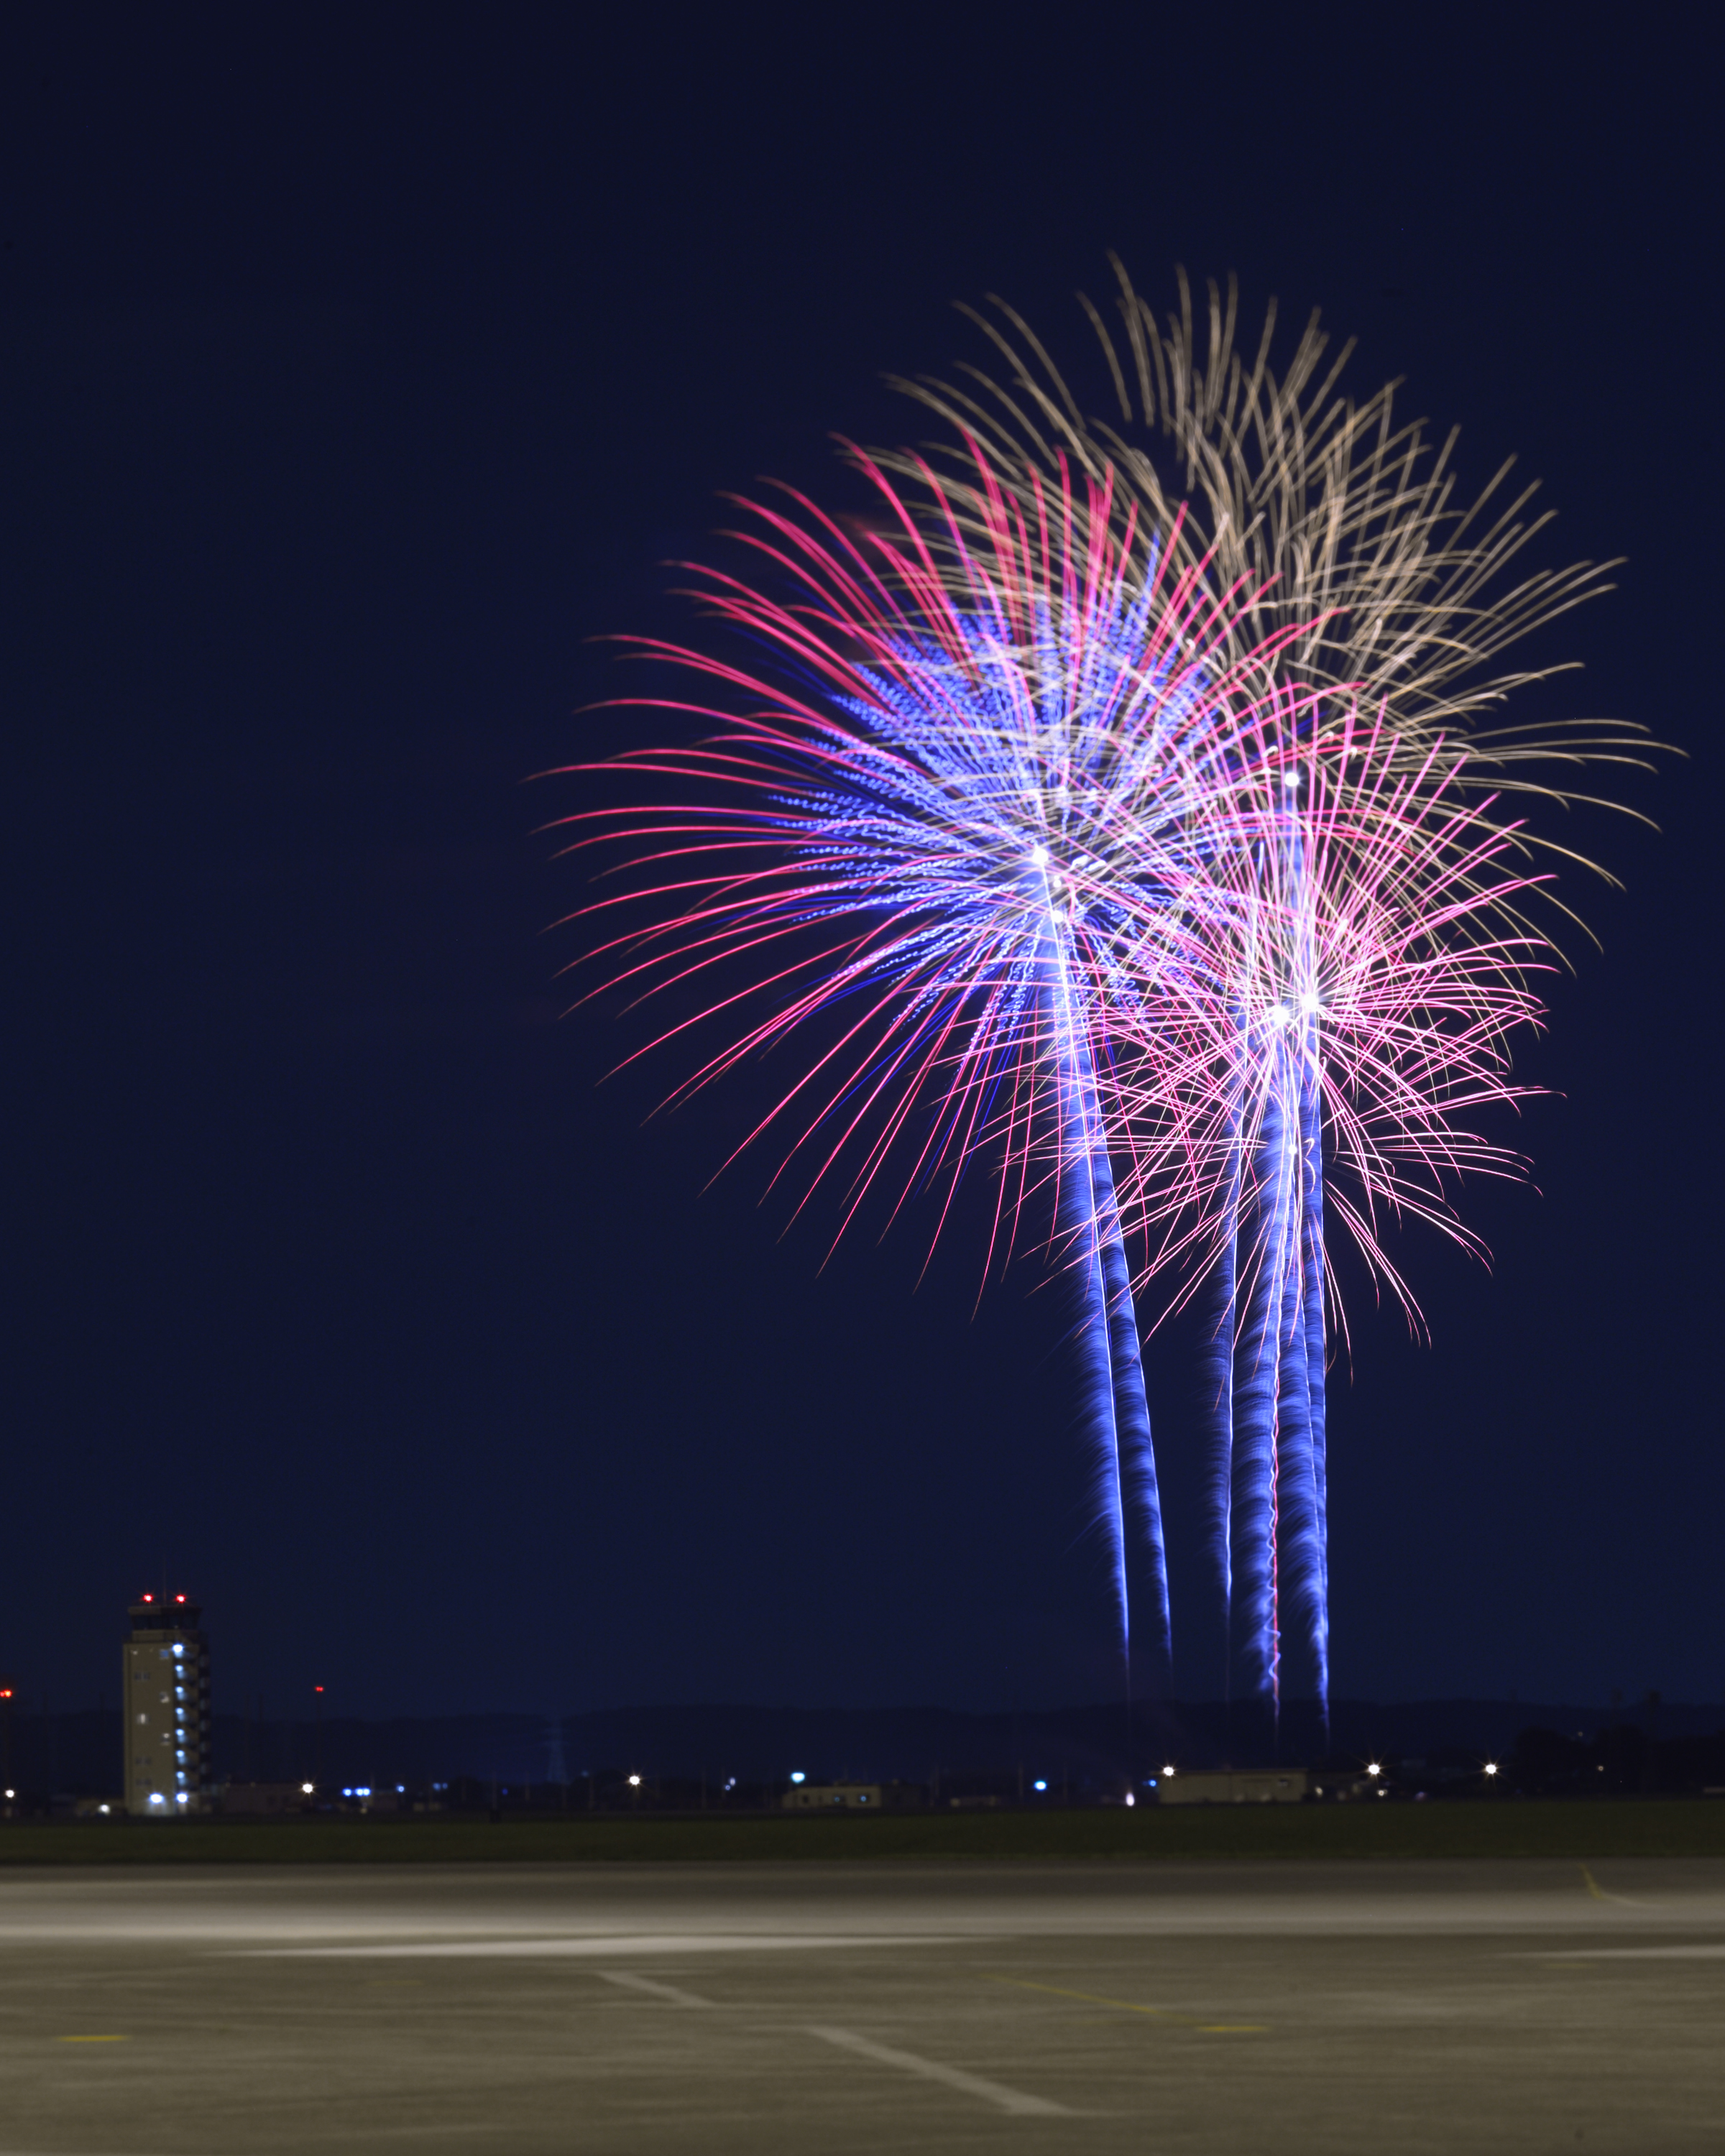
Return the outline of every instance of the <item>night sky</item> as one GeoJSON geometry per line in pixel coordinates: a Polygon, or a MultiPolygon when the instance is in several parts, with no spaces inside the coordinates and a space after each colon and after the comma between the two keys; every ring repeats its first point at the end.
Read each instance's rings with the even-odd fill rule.
{"type": "MultiPolygon", "coordinates": [[[[1331,1491],[1335,1690],[1353,1698],[1722,1697],[1717,1122],[1717,131],[1710,68],[1656,14],[1634,42],[1505,43],[1503,11],[1323,11],[1266,45],[1214,13],[1060,9],[1034,38],[996,10],[703,13],[372,8],[212,14],[51,10],[11,33],[4,69],[3,325],[15,1277],[0,1668],[58,1707],[113,1696],[125,1602],[162,1584],[204,1599],[220,1704],[299,1712],[316,1681],[355,1714],[676,1702],[1061,1704],[1106,1691],[1106,1619],[1059,1358],[1060,1312],[1026,1267],[973,1303],[981,1246],[964,1219],[920,1287],[925,1222],[823,1260],[824,1218],[788,1234],[759,1163],[706,1182],[767,1097],[752,1076],[648,1123],[673,1065],[598,1083],[641,1034],[612,1007],[566,1014],[581,879],[537,827],[580,803],[577,784],[528,778],[630,736],[581,708],[620,685],[601,635],[683,627],[665,557],[714,550],[721,492],[768,475],[833,491],[832,432],[899,441],[920,423],[881,380],[983,355],[952,301],[1007,295],[1086,382],[1091,341],[1072,292],[1105,287],[1110,246],[1164,305],[1178,263],[1359,336],[1354,387],[1404,374],[1407,410],[1462,426],[1461,470],[1477,484],[1512,449],[1562,513],[1541,561],[1627,555],[1618,589],[1534,649],[1586,665],[1521,711],[1635,718],[1689,755],[1625,790],[1662,829],[1580,814],[1563,835],[1608,856],[1625,888],[1567,886],[1594,929],[1521,1070],[1552,1091],[1522,1121],[1538,1188],[1475,1190],[1490,1274],[1425,1235],[1403,1244],[1435,1340],[1360,1305],[1351,1381],[1333,1380],[1331,1491]]],[[[1171,1334],[1150,1353],[1184,1694],[1214,1697],[1220,1670],[1201,1562],[1190,1342],[1171,1334]]]]}

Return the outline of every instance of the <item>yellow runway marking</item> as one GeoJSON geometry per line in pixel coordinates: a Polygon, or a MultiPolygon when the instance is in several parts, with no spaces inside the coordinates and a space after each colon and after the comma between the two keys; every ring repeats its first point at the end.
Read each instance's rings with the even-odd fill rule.
{"type": "Polygon", "coordinates": [[[55,2041],[69,2043],[116,2043],[130,2041],[129,2035],[66,2035],[58,2037],[55,2041]]]}
{"type": "Polygon", "coordinates": [[[1591,1897],[1596,1900],[1625,1906],[1640,1907],[1645,1905],[1624,1897],[1609,1892],[1599,1887],[1588,1867],[1584,1863],[1579,1867],[1586,1888],[1591,1897]]]}
{"type": "Polygon", "coordinates": [[[1267,2033],[1267,2025],[1230,2025],[1204,2024],[1195,2016],[1183,2015],[1174,2010],[1125,2001],[1065,1988],[993,1974],[988,1979],[1011,1986],[1142,2015],[1178,2025],[1195,2029],[1201,2033],[1267,2033]]]}

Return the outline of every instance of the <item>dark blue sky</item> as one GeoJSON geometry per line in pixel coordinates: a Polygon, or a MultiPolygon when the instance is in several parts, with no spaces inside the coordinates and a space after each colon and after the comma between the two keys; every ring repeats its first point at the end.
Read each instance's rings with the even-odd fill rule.
{"type": "MultiPolygon", "coordinates": [[[[970,1316],[976,1255],[961,1235],[920,1290],[916,1233],[846,1250],[822,1273],[819,1228],[783,1239],[749,1168],[702,1188],[751,1114],[747,1084],[644,1130],[654,1081],[594,1082],[632,1035],[610,1014],[559,1018],[569,938],[542,932],[581,892],[533,827],[572,799],[522,780],[616,735],[577,708],[615,686],[598,635],[676,623],[660,560],[705,547],[721,490],[768,474],[824,485],[830,429],[881,439],[916,425],[880,383],[978,350],[951,301],[1005,293],[1066,353],[1086,347],[1072,288],[1103,285],[1109,246],[1160,296],[1178,260],[1361,336],[1356,385],[1404,373],[1409,408],[1461,425],[1469,477],[1515,449],[1563,513],[1546,558],[1628,555],[1619,591],[1548,647],[1587,666],[1530,708],[1638,718],[1692,757],[1631,793],[1664,833],[1577,818],[1627,888],[1576,893],[1596,929],[1525,1068],[1553,1092],[1524,1118],[1539,1188],[1476,1193],[1490,1275],[1429,1240],[1407,1249],[1435,1342],[1363,1309],[1332,1428],[1333,1668],[1342,1695],[1719,1697],[1725,1677],[1717,1545],[1725,1493],[1716,1389],[1717,847],[1717,139],[1707,69],[1656,21],[1633,46],[1522,41],[1501,12],[1332,14],[1276,47],[1139,9],[1063,12],[1045,42],[1004,38],[996,10],[586,18],[578,11],[376,9],[198,18],[68,9],[14,37],[4,71],[3,360],[18,1278],[0,1659],[25,1692],[71,1706],[110,1688],[124,1601],[163,1577],[206,1600],[219,1696],[288,1712],[321,1681],[350,1712],[700,1700],[1051,1703],[1101,1691],[1106,1631],[1047,1299],[1013,1278],[970,1316]]],[[[1185,1342],[1152,1351],[1186,1691],[1212,1692],[1185,1342]]]]}

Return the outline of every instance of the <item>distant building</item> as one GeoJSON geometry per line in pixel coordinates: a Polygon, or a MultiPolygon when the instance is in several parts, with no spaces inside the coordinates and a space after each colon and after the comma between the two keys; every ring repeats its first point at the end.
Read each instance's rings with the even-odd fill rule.
{"type": "Polygon", "coordinates": [[[311,1808],[314,1794],[311,1784],[302,1783],[228,1782],[219,1792],[219,1810],[224,1814],[274,1815],[304,1812],[311,1808]]]}
{"type": "Polygon", "coordinates": [[[821,1784],[798,1782],[782,1796],[781,1803],[783,1809],[807,1810],[859,1809],[873,1811],[883,1810],[882,1785],[846,1782],[821,1784]]]}
{"type": "Polygon", "coordinates": [[[1160,1804],[1234,1804],[1301,1802],[1307,1794],[1309,1778],[1306,1771],[1296,1769],[1255,1770],[1163,1773],[1159,1780],[1158,1796],[1160,1804]]]}
{"type": "MultiPolygon", "coordinates": [[[[1314,1774],[1311,1793],[1315,1799],[1339,1802],[1385,1796],[1390,1793],[1389,1783],[1378,1777],[1352,1773],[1324,1772],[1320,1778],[1314,1774]]],[[[1422,1778],[1438,1780],[1453,1779],[1446,1774],[1422,1778]]]]}
{"type": "Polygon", "coordinates": [[[182,1595],[159,1598],[146,1594],[128,1607],[132,1630],[123,1647],[122,1712],[124,1719],[126,1809],[133,1816],[162,1818],[182,1816],[204,1809],[209,1781],[210,1684],[208,1641],[199,1625],[202,1610],[182,1595]]]}

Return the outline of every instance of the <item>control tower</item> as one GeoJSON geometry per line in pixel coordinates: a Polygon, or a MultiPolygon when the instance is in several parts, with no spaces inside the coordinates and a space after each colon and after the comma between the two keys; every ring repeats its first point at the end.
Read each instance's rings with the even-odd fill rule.
{"type": "Polygon", "coordinates": [[[210,1726],[208,1648],[199,1623],[203,1610],[183,1594],[158,1597],[146,1594],[129,1606],[131,1632],[124,1645],[122,1691],[127,1812],[134,1817],[182,1817],[206,1808],[210,1726]]]}

